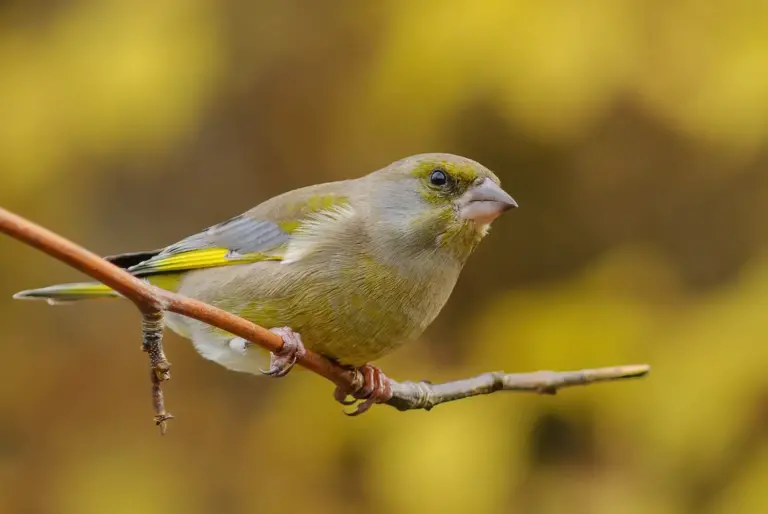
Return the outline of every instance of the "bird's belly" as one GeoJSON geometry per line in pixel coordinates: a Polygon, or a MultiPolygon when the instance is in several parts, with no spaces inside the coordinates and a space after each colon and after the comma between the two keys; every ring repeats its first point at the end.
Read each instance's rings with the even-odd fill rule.
{"type": "Polygon", "coordinates": [[[418,338],[438,313],[443,304],[417,290],[405,290],[401,287],[395,291],[383,288],[377,291],[367,290],[353,290],[341,292],[330,291],[325,295],[314,300],[315,311],[313,316],[297,316],[293,321],[293,328],[301,333],[306,346],[316,352],[348,365],[359,366],[377,359],[418,338]]]}
{"type": "MultiPolygon", "coordinates": [[[[357,260],[352,264],[346,263],[333,267],[326,264],[311,269],[279,265],[234,266],[227,276],[229,292],[222,296],[221,271],[216,269],[189,275],[179,293],[194,297],[242,317],[268,329],[287,326],[301,334],[304,345],[309,349],[346,365],[359,366],[384,356],[400,346],[417,338],[438,314],[453,289],[459,270],[447,270],[444,265],[437,274],[421,273],[417,280],[397,272],[385,265],[357,260]]],[[[230,355],[227,345],[232,335],[196,321],[174,316],[171,327],[183,336],[192,339],[199,353],[231,369],[254,366],[250,363],[243,365],[239,355],[230,355]]]]}
{"type": "Polygon", "coordinates": [[[363,330],[349,329],[343,332],[334,330],[330,331],[323,327],[308,326],[302,333],[307,348],[342,364],[354,366],[360,366],[375,360],[388,354],[417,337],[399,330],[385,331],[386,329],[379,330],[372,326],[363,330]]]}
{"type": "MultiPolygon", "coordinates": [[[[373,299],[334,306],[331,300],[324,306],[318,298],[312,304],[313,308],[309,311],[302,306],[282,308],[274,306],[284,303],[273,299],[259,304],[270,303],[271,315],[259,315],[259,309],[245,312],[233,312],[267,328],[287,326],[301,334],[303,342],[308,349],[346,365],[359,366],[380,358],[419,336],[423,329],[420,324],[406,316],[402,309],[388,302],[381,302],[373,299]]],[[[231,370],[258,374],[260,369],[266,369],[269,360],[266,352],[255,346],[248,349],[247,354],[233,350],[229,343],[235,336],[196,321],[170,312],[166,318],[167,327],[191,341],[200,355],[231,370]]],[[[286,306],[294,303],[286,300],[286,306]]]]}

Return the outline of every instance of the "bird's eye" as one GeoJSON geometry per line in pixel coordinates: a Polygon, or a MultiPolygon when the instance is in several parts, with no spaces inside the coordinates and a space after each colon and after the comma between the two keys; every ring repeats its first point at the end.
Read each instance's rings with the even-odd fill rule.
{"type": "Polygon", "coordinates": [[[447,174],[443,170],[437,169],[431,172],[430,179],[431,185],[439,186],[443,186],[447,184],[448,180],[447,174]]]}

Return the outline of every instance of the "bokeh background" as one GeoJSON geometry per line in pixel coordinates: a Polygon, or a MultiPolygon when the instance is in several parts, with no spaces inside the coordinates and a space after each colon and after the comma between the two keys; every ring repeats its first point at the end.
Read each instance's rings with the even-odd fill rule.
{"type": "Polygon", "coordinates": [[[163,439],[152,424],[145,355],[139,351],[139,319],[131,305],[110,301],[56,308],[9,300],[16,290],[82,278],[78,273],[8,238],[0,238],[0,513],[114,513],[555,513],[614,514],[754,513],[768,510],[768,231],[768,3],[745,0],[502,0],[466,1],[160,0],[154,2],[32,0],[0,3],[0,203],[102,254],[162,247],[290,188],[366,173],[412,153],[445,151],[468,155],[495,170],[522,207],[504,216],[470,262],[448,307],[423,339],[379,363],[393,378],[444,380],[492,370],[568,369],[637,362],[653,364],[653,374],[644,380],[568,390],[555,397],[494,395],[409,414],[379,407],[359,419],[346,418],[331,398],[332,385],[306,372],[276,382],[230,372],[198,357],[188,343],[171,334],[166,341],[175,376],[166,388],[168,407],[177,417],[163,439]]]}

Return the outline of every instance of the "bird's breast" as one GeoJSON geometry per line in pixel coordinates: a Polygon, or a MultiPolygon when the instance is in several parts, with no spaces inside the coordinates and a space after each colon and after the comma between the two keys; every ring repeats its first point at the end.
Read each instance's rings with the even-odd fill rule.
{"type": "Polygon", "coordinates": [[[306,314],[298,317],[295,322],[303,332],[305,344],[314,350],[347,364],[360,365],[383,356],[403,344],[417,338],[436,317],[448,299],[457,279],[459,270],[428,262],[411,264],[406,267],[388,264],[369,256],[359,256],[353,259],[343,260],[316,272],[306,284],[301,299],[302,305],[312,306],[313,315],[306,314]]]}

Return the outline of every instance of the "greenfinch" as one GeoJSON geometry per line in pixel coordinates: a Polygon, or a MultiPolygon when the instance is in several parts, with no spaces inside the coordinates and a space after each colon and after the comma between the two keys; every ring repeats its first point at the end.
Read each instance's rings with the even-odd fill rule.
{"type": "MultiPolygon", "coordinates": [[[[363,369],[363,377],[376,383],[374,394],[382,388],[380,372],[368,363],[419,337],[445,305],[470,254],[487,234],[492,221],[503,212],[518,205],[502,188],[496,175],[476,161],[450,154],[433,153],[410,156],[363,177],[300,188],[271,198],[248,211],[159,250],[110,256],[105,259],[154,285],[216,306],[278,333],[285,340],[282,353],[269,356],[269,370],[261,370],[268,354],[249,342],[198,321],[168,312],[165,325],[190,341],[202,356],[234,371],[281,376],[287,373],[307,348],[346,366],[363,369]]],[[[118,297],[117,293],[100,283],[73,283],[23,291],[13,297],[24,299],[44,299],[53,304],[86,299],[118,297]]]]}

